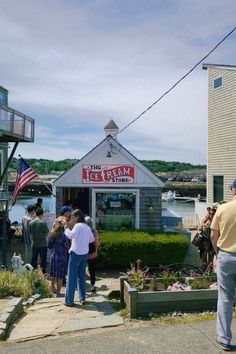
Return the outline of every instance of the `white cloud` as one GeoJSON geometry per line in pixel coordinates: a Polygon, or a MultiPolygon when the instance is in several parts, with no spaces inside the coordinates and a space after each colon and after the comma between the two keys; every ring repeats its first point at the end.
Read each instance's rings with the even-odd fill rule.
{"type": "MultiPolygon", "coordinates": [[[[200,0],[158,1],[130,0],[114,2],[107,0],[99,0],[91,2],[55,0],[27,0],[20,2],[13,0],[2,0],[0,16],[1,29],[0,36],[0,69],[1,85],[9,89],[9,105],[36,118],[35,144],[26,149],[27,143],[20,146],[26,157],[40,157],[60,159],[62,155],[69,158],[80,158],[85,154],[104,137],[103,127],[112,116],[121,129],[150,105],[204,55],[234,26],[236,5],[234,0],[228,0],[226,6],[224,0],[200,0]]],[[[207,74],[199,67],[191,75],[151,110],[118,136],[121,143],[139,158],[153,158],[206,163],[207,111],[207,74]]],[[[235,52],[235,33],[208,58],[207,62],[234,64],[235,52]]]]}

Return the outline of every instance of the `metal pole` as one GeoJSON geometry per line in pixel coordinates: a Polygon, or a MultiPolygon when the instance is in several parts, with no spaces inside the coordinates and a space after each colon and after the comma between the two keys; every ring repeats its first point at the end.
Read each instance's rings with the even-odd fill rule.
{"type": "Polygon", "coordinates": [[[15,143],[9,158],[8,159],[3,172],[1,176],[0,174],[0,185],[1,185],[6,174],[8,170],[9,165],[13,157],[19,143],[20,142],[17,142],[15,143]]]}

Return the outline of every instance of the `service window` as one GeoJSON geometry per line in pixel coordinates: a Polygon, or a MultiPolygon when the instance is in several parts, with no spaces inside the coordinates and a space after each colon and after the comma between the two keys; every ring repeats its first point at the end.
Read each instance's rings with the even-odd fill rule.
{"type": "Polygon", "coordinates": [[[137,224],[137,191],[113,191],[96,191],[95,196],[95,201],[96,225],[97,229],[110,230],[127,230],[136,228],[137,224]]]}

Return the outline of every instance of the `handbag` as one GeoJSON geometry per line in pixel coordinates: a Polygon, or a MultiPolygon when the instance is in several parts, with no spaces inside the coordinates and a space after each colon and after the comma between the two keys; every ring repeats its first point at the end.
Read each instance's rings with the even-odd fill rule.
{"type": "Polygon", "coordinates": [[[200,233],[197,233],[194,237],[192,241],[192,244],[196,246],[196,247],[200,247],[202,244],[204,236],[200,233]]]}
{"type": "Polygon", "coordinates": [[[90,244],[89,242],[89,250],[88,254],[94,253],[96,251],[96,247],[95,242],[91,242],[90,244]]]}

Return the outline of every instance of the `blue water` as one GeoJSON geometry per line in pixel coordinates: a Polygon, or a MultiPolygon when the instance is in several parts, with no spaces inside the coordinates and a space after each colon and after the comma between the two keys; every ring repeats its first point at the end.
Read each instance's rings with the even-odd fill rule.
{"type": "Polygon", "coordinates": [[[195,215],[195,202],[193,201],[175,200],[171,202],[162,202],[162,206],[163,208],[167,208],[170,210],[172,210],[177,213],[185,219],[190,220],[188,219],[193,219],[195,215]]]}
{"type": "MultiPolygon", "coordinates": [[[[10,218],[11,222],[12,222],[16,221],[21,222],[22,218],[25,214],[25,209],[28,205],[36,203],[38,196],[20,196],[17,201],[16,203],[11,209],[9,213],[10,218]]],[[[40,195],[43,199],[43,208],[45,213],[50,211],[50,213],[55,212],[55,197],[53,196],[44,196],[40,195]]]]}
{"type": "MultiPolygon", "coordinates": [[[[193,201],[191,202],[181,201],[179,200],[175,200],[171,202],[162,202],[162,207],[167,208],[174,211],[180,215],[185,219],[189,219],[194,218],[195,212],[195,205],[193,201]]],[[[21,222],[22,218],[25,214],[25,209],[28,205],[36,203],[37,197],[27,196],[21,197],[17,201],[17,203],[12,208],[10,212],[10,219],[12,222],[15,221],[21,222]]],[[[54,196],[39,196],[43,198],[43,208],[45,212],[55,213],[55,207],[56,201],[54,196]]]]}

